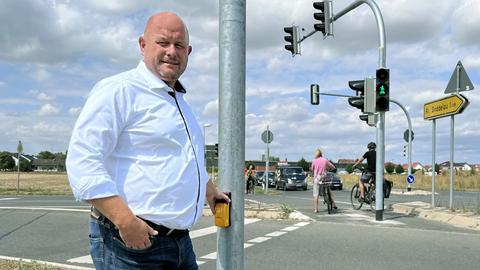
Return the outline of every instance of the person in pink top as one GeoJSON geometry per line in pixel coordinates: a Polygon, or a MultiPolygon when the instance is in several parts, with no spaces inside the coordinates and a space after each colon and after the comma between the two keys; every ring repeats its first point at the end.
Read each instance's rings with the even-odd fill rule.
{"type": "MultiPolygon", "coordinates": [[[[315,150],[315,158],[312,162],[311,169],[314,179],[313,184],[314,209],[317,214],[318,212],[318,199],[319,193],[320,183],[324,181],[327,174],[327,170],[336,168],[333,164],[325,158],[322,157],[322,153],[320,149],[315,150]]],[[[334,201],[333,195],[332,193],[333,209],[338,209],[334,201]]]]}

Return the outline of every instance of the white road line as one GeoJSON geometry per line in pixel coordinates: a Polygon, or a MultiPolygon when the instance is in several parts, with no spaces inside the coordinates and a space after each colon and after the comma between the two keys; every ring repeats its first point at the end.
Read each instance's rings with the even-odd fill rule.
{"type": "Polygon", "coordinates": [[[203,259],[207,259],[214,260],[217,258],[217,252],[213,252],[213,253],[208,254],[201,257],[199,258],[203,259]]]}
{"type": "Polygon", "coordinates": [[[293,226],[288,226],[290,227],[283,228],[282,231],[286,231],[288,232],[296,230],[300,228],[301,227],[293,226]]]}
{"type": "Polygon", "coordinates": [[[40,207],[0,207],[0,209],[22,210],[34,210],[53,211],[58,211],[77,212],[90,212],[90,209],[78,209],[62,208],[58,208],[40,207]]]}
{"type": "Polygon", "coordinates": [[[59,267],[64,269],[83,270],[95,270],[94,268],[84,267],[58,263],[50,262],[46,261],[34,260],[23,258],[14,257],[2,256],[0,254],[0,259],[12,261],[19,261],[26,262],[30,263],[33,262],[50,266],[59,267]]]}
{"type": "Polygon", "coordinates": [[[207,262],[203,261],[196,261],[197,265],[201,265],[207,262]]]}
{"type": "Polygon", "coordinates": [[[271,237],[256,237],[256,238],[246,241],[248,242],[257,243],[261,243],[271,239],[271,237]]]}
{"type": "Polygon", "coordinates": [[[298,223],[293,225],[293,226],[297,226],[302,227],[310,224],[310,222],[300,222],[298,223]]]}
{"type": "Polygon", "coordinates": [[[244,243],[244,249],[250,247],[254,245],[255,244],[248,243],[244,243]]]}
{"type": "Polygon", "coordinates": [[[21,198],[0,198],[0,201],[14,200],[19,199],[21,198]]]}
{"type": "MultiPolygon", "coordinates": [[[[196,230],[190,232],[190,238],[192,239],[215,233],[217,232],[217,228],[216,226],[213,226],[209,227],[196,230]]],[[[251,219],[248,218],[244,220],[244,224],[246,225],[260,221],[260,219],[253,218],[251,219]]]]}
{"type": "Polygon", "coordinates": [[[270,237],[277,237],[285,234],[288,232],[277,231],[275,232],[273,232],[265,235],[265,236],[270,237]]]}
{"type": "Polygon", "coordinates": [[[66,261],[72,263],[89,264],[93,264],[93,263],[92,259],[90,255],[85,255],[87,256],[83,256],[75,258],[73,258],[66,261]]]}
{"type": "Polygon", "coordinates": [[[342,215],[353,218],[370,218],[369,216],[360,214],[345,214],[347,213],[343,214],[342,215]]]}

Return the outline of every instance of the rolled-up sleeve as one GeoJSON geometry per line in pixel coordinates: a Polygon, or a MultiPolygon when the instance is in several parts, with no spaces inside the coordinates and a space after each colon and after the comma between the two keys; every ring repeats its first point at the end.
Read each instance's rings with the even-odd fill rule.
{"type": "Polygon", "coordinates": [[[68,177],[73,193],[77,200],[88,200],[113,196],[119,194],[116,183],[109,172],[106,165],[108,157],[114,150],[119,136],[126,122],[129,103],[126,93],[125,88],[121,82],[99,82],[93,89],[88,98],[80,114],[74,127],[69,145],[66,163],[68,177]]]}

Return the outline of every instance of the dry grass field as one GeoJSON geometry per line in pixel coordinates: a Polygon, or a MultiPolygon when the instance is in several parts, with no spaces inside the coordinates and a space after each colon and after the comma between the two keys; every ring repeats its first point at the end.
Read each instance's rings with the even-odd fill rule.
{"type": "Polygon", "coordinates": [[[63,268],[48,266],[38,263],[30,263],[24,262],[10,261],[0,260],[0,269],[3,270],[62,270],[63,268]]]}
{"type": "MultiPolygon", "coordinates": [[[[469,191],[480,191],[480,175],[456,175],[454,178],[454,190],[469,191]]],[[[411,188],[415,188],[413,189],[431,190],[431,185],[432,177],[418,174],[415,174],[415,181],[411,188]]],[[[393,188],[400,189],[406,189],[406,175],[388,174],[383,175],[385,178],[394,182],[393,188]]],[[[436,190],[448,190],[450,183],[450,175],[436,175],[436,190]]],[[[358,182],[360,175],[340,175],[343,181],[346,188],[351,188],[354,184],[358,182]]]]}
{"type": "Polygon", "coordinates": [[[0,172],[0,194],[5,195],[12,195],[16,194],[27,195],[71,195],[72,193],[68,181],[66,173],[33,173],[35,172],[28,173],[20,172],[20,192],[17,193],[17,172],[0,172]]]}

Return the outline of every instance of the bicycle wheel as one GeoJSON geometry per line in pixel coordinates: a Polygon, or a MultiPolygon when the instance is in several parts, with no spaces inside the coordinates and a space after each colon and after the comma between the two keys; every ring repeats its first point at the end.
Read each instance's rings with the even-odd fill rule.
{"type": "Polygon", "coordinates": [[[331,196],[331,192],[330,188],[326,187],[325,186],[325,191],[324,196],[327,207],[328,214],[331,214],[333,209],[333,202],[331,196]]]}
{"type": "Polygon", "coordinates": [[[375,194],[376,196],[375,191],[376,193],[375,189],[375,185],[374,187],[373,185],[369,188],[368,197],[370,204],[371,210],[375,210],[376,205],[375,200],[375,194]]]}
{"type": "Polygon", "coordinates": [[[355,184],[352,189],[351,192],[351,202],[353,209],[358,210],[361,208],[363,203],[361,202],[360,201],[360,194],[359,185],[357,184],[355,184]]]}

